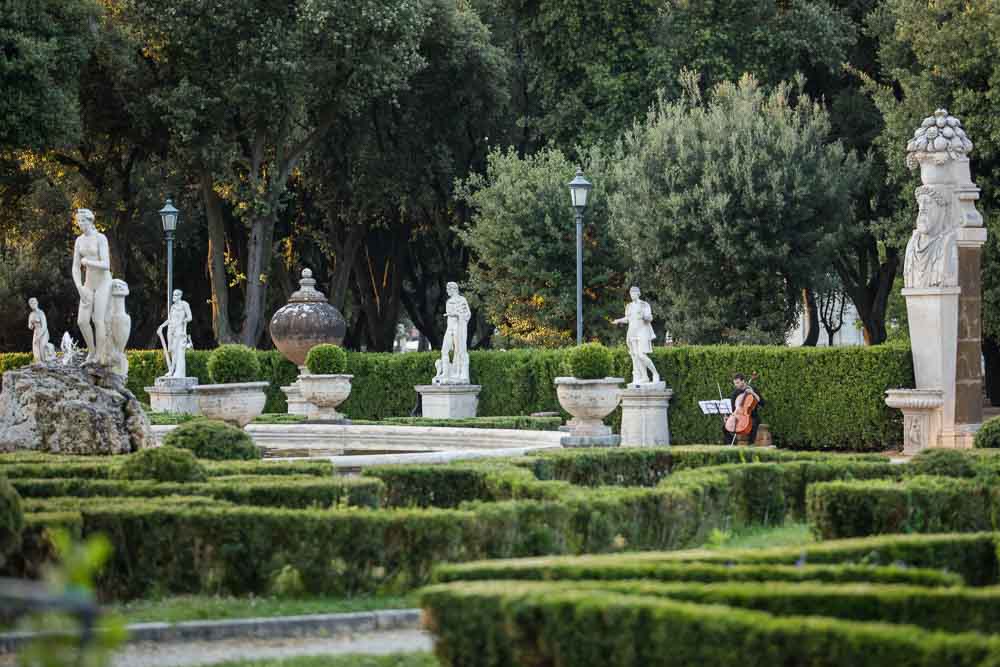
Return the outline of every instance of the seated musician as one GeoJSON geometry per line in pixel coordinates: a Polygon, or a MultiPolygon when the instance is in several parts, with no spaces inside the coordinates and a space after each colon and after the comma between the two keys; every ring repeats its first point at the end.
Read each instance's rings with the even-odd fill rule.
{"type": "MultiPolygon", "coordinates": [[[[751,413],[751,429],[748,435],[748,444],[754,444],[759,425],[761,421],[757,410],[765,404],[759,393],[748,384],[745,376],[741,373],[735,373],[732,378],[734,389],[730,397],[730,400],[734,411],[737,409],[739,397],[746,392],[751,394],[757,399],[757,404],[753,409],[751,413]]],[[[724,424],[723,429],[723,444],[731,444],[734,440],[734,434],[726,429],[724,424]]]]}

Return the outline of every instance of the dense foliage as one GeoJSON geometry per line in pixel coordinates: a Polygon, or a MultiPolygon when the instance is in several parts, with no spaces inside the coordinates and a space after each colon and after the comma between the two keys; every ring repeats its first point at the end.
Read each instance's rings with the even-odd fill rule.
{"type": "Polygon", "coordinates": [[[242,383],[256,381],[260,377],[261,367],[256,354],[252,348],[238,344],[227,344],[215,349],[209,354],[207,364],[207,371],[213,383],[242,383]]]}
{"type": "Polygon", "coordinates": [[[565,364],[567,371],[571,377],[584,380],[602,379],[608,377],[612,374],[613,362],[612,352],[599,343],[588,343],[572,348],[565,354],[565,364]]]}
{"type": "Polygon", "coordinates": [[[168,433],[163,440],[163,445],[188,450],[200,459],[221,460],[253,460],[261,457],[261,453],[250,435],[241,429],[221,421],[205,419],[196,419],[180,425],[168,433]]]}
{"type": "Polygon", "coordinates": [[[162,446],[142,450],[128,456],[115,473],[118,478],[124,480],[151,480],[159,482],[195,482],[204,480],[206,475],[204,468],[200,465],[191,451],[170,446],[162,446]]]}
{"type": "Polygon", "coordinates": [[[974,437],[974,448],[1000,448],[1000,417],[994,417],[984,421],[974,437]]]}
{"type": "Polygon", "coordinates": [[[2,566],[10,553],[17,549],[21,542],[21,534],[24,522],[21,505],[20,496],[4,475],[0,474],[0,566],[2,566]]]}
{"type": "Polygon", "coordinates": [[[306,365],[310,373],[316,375],[328,375],[344,373],[347,365],[347,353],[339,345],[321,344],[309,349],[306,360],[306,365]]]}

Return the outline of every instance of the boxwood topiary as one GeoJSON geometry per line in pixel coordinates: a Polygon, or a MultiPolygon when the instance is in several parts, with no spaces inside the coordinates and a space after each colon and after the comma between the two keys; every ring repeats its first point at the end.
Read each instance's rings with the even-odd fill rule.
{"type": "Polygon", "coordinates": [[[316,375],[325,375],[342,374],[346,370],[347,362],[347,353],[339,346],[331,344],[320,344],[311,348],[307,355],[306,365],[310,373],[316,375]]]}
{"type": "Polygon", "coordinates": [[[128,480],[154,480],[160,482],[193,482],[204,481],[207,476],[204,468],[190,451],[170,446],[161,446],[142,450],[127,457],[114,473],[117,478],[128,480]]]}
{"type": "Polygon", "coordinates": [[[985,421],[976,433],[974,440],[974,448],[1000,448],[1000,417],[994,417],[985,421]]]}
{"type": "Polygon", "coordinates": [[[165,436],[163,444],[192,452],[197,458],[217,460],[253,460],[261,458],[260,451],[249,434],[239,428],[218,420],[198,419],[180,425],[165,436]]]}
{"type": "Polygon", "coordinates": [[[8,555],[15,551],[20,544],[22,531],[24,523],[20,497],[18,493],[5,476],[0,476],[0,565],[3,565],[8,555]]]}
{"type": "Polygon", "coordinates": [[[934,475],[950,477],[970,478],[977,476],[977,471],[969,455],[960,450],[939,448],[934,448],[923,451],[914,457],[907,468],[907,475],[934,475]]]}
{"type": "Polygon", "coordinates": [[[215,349],[209,356],[207,365],[209,374],[213,382],[221,384],[228,383],[236,383],[257,381],[261,374],[261,366],[256,353],[253,349],[244,345],[234,344],[226,344],[215,349]]]}
{"type": "Polygon", "coordinates": [[[602,379],[611,375],[613,364],[613,357],[611,351],[601,344],[595,342],[577,346],[569,350],[566,356],[566,366],[568,371],[575,379],[602,379]]]}

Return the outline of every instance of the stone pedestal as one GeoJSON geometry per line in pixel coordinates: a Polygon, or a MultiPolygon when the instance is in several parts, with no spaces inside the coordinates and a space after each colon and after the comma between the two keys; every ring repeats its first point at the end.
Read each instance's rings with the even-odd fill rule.
{"type": "Polygon", "coordinates": [[[155,380],[153,387],[146,387],[145,390],[149,396],[152,410],[156,412],[166,412],[178,414],[199,414],[198,402],[193,388],[198,384],[198,379],[189,377],[178,378],[168,377],[160,377],[155,380]]]}
{"type": "Polygon", "coordinates": [[[421,395],[422,415],[427,418],[442,419],[458,419],[471,418],[477,416],[478,396],[481,390],[481,385],[463,384],[433,384],[431,385],[418,385],[413,388],[421,395]]]}
{"type": "MultiPolygon", "coordinates": [[[[987,230],[982,227],[967,227],[959,230],[957,235],[959,275],[958,280],[961,291],[958,310],[958,325],[955,405],[955,423],[958,430],[964,425],[980,424],[982,420],[982,399],[983,383],[981,357],[982,352],[981,315],[981,249],[986,240],[987,230]]],[[[960,200],[978,198],[978,187],[973,193],[968,188],[959,190],[958,196],[960,200]]]]}
{"type": "Polygon", "coordinates": [[[287,414],[302,416],[308,418],[313,418],[317,411],[316,406],[303,398],[297,381],[291,385],[280,387],[281,391],[286,395],[287,409],[287,414]]]}
{"type": "Polygon", "coordinates": [[[664,381],[636,386],[631,385],[621,392],[622,419],[621,424],[621,445],[627,447],[642,447],[669,446],[670,440],[668,421],[668,408],[672,390],[666,387],[664,381]]]}
{"type": "Polygon", "coordinates": [[[960,287],[928,287],[924,288],[903,288],[902,293],[906,301],[916,384],[919,389],[942,391],[941,428],[944,433],[954,430],[955,418],[956,355],[958,341],[958,318],[960,287]]]}
{"type": "Polygon", "coordinates": [[[933,389],[893,389],[886,392],[886,405],[903,411],[904,421],[904,455],[914,455],[929,447],[941,446],[942,420],[944,401],[944,391],[933,389]]]}

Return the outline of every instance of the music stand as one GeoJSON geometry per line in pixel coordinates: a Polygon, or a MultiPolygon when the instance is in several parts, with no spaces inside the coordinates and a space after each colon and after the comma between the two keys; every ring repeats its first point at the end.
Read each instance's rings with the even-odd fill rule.
{"type": "MultiPolygon", "coordinates": [[[[733,413],[733,408],[731,400],[727,398],[726,399],[697,401],[703,414],[710,415],[719,414],[724,430],[727,416],[733,413]]],[[[734,433],[733,441],[729,445],[735,445],[736,438],[734,433]]]]}

